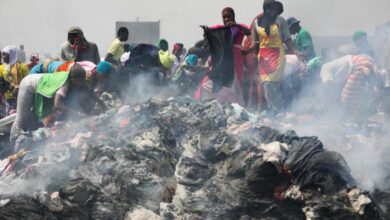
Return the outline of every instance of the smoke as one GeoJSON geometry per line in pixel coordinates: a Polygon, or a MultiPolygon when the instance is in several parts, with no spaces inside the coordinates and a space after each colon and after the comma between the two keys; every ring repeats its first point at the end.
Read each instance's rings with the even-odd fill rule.
{"type": "Polygon", "coordinates": [[[130,77],[129,88],[126,94],[127,99],[126,103],[133,105],[142,103],[152,98],[152,97],[161,96],[166,97],[175,96],[176,89],[176,85],[170,83],[163,77],[161,73],[151,72],[142,72],[137,74],[134,76],[130,77]],[[160,85],[162,84],[167,84],[164,86],[160,85]]]}
{"type": "MultiPolygon", "coordinates": [[[[323,142],[326,149],[339,152],[344,156],[351,169],[353,175],[359,183],[361,187],[371,190],[378,189],[387,189],[390,187],[388,183],[390,158],[385,156],[389,148],[389,132],[383,130],[385,122],[381,119],[380,121],[372,119],[381,115],[378,110],[380,103],[380,92],[383,88],[379,85],[365,87],[365,95],[360,98],[359,103],[362,104],[351,112],[348,108],[348,103],[341,102],[341,90],[346,82],[345,80],[329,85],[318,80],[313,82],[307,82],[300,93],[299,98],[293,101],[290,111],[293,116],[281,118],[281,124],[288,129],[293,129],[301,136],[317,136],[323,142]]],[[[382,79],[374,72],[371,77],[382,79]]],[[[371,84],[374,80],[368,80],[366,84],[371,84]]],[[[351,74],[348,72],[338,74],[351,74]]],[[[334,77],[341,77],[337,75],[334,77]]]]}
{"type": "Polygon", "coordinates": [[[4,195],[15,194],[13,195],[24,194],[28,194],[30,195],[38,191],[47,191],[48,187],[57,191],[61,185],[69,176],[69,171],[81,163],[80,157],[74,154],[68,146],[72,146],[82,135],[78,135],[76,138],[67,140],[68,145],[61,145],[62,141],[54,137],[48,142],[41,140],[50,133],[49,129],[41,128],[32,135],[24,135],[18,139],[19,143],[24,142],[20,145],[16,144],[16,148],[21,147],[19,150],[24,149],[28,152],[25,156],[17,158],[12,166],[14,170],[17,170],[21,173],[16,173],[17,177],[13,175],[8,175],[0,177],[0,194],[4,195]]]}
{"type": "MultiPolygon", "coordinates": [[[[105,114],[92,118],[87,118],[80,121],[67,121],[66,123],[60,122],[58,130],[62,134],[54,134],[58,131],[50,128],[41,128],[36,131],[29,132],[19,137],[15,147],[15,151],[27,150],[27,155],[16,159],[13,169],[21,172],[14,175],[5,175],[0,177],[0,195],[16,195],[25,194],[32,195],[37,192],[53,192],[58,191],[63,184],[72,177],[72,171],[84,162],[89,146],[85,140],[90,139],[88,143],[92,141],[103,141],[95,145],[103,145],[105,139],[100,137],[106,132],[98,131],[94,131],[95,123],[99,125],[103,131],[113,130],[110,126],[114,125],[119,126],[125,126],[124,117],[120,115],[123,110],[119,109],[116,115],[111,110],[105,114]],[[94,135],[101,135],[98,137],[90,138],[94,135]]],[[[121,91],[126,98],[123,103],[129,105],[123,106],[128,110],[129,106],[133,107],[146,102],[154,97],[162,97],[167,98],[175,95],[176,85],[167,83],[159,72],[151,70],[134,75],[130,72],[124,72],[131,75],[128,83],[124,83],[127,87],[121,91]],[[167,84],[161,87],[161,83],[167,84]]],[[[66,104],[80,109],[80,94],[72,93],[70,99],[66,104]]],[[[131,124],[135,127],[141,127],[141,124],[152,122],[145,119],[137,118],[139,125],[131,124]]],[[[93,163],[92,166],[99,167],[99,163],[93,163]]],[[[6,159],[0,162],[9,162],[6,159]]]]}

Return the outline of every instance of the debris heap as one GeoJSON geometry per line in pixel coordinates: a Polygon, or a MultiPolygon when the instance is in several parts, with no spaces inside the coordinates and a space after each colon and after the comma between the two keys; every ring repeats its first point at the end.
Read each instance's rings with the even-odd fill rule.
{"type": "Polygon", "coordinates": [[[257,122],[244,110],[237,111],[234,106],[222,104],[214,100],[206,100],[198,104],[186,99],[167,99],[153,98],[147,102],[133,107],[126,106],[97,117],[59,125],[54,129],[42,129],[19,138],[14,150],[19,153],[0,161],[0,215],[2,219],[186,219],[376,219],[384,219],[384,214],[368,193],[358,189],[342,156],[335,152],[327,151],[316,137],[299,137],[292,131],[281,133],[257,122]]]}

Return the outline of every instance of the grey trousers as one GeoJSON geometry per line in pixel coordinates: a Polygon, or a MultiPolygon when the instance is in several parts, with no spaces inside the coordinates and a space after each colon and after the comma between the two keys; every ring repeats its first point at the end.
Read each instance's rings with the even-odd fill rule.
{"type": "Polygon", "coordinates": [[[22,130],[28,128],[33,120],[36,116],[32,111],[34,103],[36,90],[41,76],[43,76],[39,74],[32,74],[34,75],[29,75],[24,78],[20,84],[17,99],[17,113],[15,121],[12,126],[10,134],[10,139],[15,140],[22,130]]]}

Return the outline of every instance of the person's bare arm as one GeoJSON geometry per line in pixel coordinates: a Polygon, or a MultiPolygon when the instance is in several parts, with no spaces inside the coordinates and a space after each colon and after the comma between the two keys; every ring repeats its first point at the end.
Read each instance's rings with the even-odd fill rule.
{"type": "Polygon", "coordinates": [[[64,97],[59,94],[56,94],[54,100],[54,104],[53,108],[55,113],[64,113],[76,115],[81,118],[86,117],[86,115],[85,114],[74,110],[68,107],[64,104],[64,97]]]}
{"type": "Polygon", "coordinates": [[[291,52],[299,57],[300,57],[300,54],[291,38],[289,38],[285,41],[285,45],[286,44],[289,51],[291,51],[291,52]]]}
{"type": "Polygon", "coordinates": [[[113,54],[109,53],[108,52],[104,60],[113,64],[118,64],[118,62],[117,61],[113,59],[113,54]]]}
{"type": "Polygon", "coordinates": [[[242,25],[239,24],[237,25],[243,33],[247,36],[251,35],[251,33],[252,31],[248,28],[242,25]]]}
{"type": "Polygon", "coordinates": [[[94,92],[89,90],[88,93],[89,97],[95,100],[96,102],[97,103],[98,103],[101,108],[102,112],[103,112],[107,111],[107,107],[103,101],[96,96],[94,92]]]}
{"type": "Polygon", "coordinates": [[[257,46],[258,46],[259,42],[259,37],[257,33],[256,34],[256,30],[254,26],[251,31],[251,43],[249,47],[242,50],[242,54],[245,55],[254,51],[255,51],[257,46]]]}
{"type": "Polygon", "coordinates": [[[309,57],[310,54],[314,54],[313,48],[309,46],[305,48],[303,52],[299,52],[302,54],[300,55],[306,58],[309,57]]]}

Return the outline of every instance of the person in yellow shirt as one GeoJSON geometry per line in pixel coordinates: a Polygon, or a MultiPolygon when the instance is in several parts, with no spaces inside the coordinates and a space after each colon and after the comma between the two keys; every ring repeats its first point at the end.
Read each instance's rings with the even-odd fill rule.
{"type": "MultiPolygon", "coordinates": [[[[286,65],[285,48],[285,44],[288,49],[298,56],[299,53],[291,39],[286,20],[280,16],[283,12],[283,5],[281,2],[273,0],[265,0],[263,6],[264,13],[258,16],[254,23],[252,30],[252,42],[250,47],[247,51],[258,49],[258,64],[259,68],[258,81],[258,97],[262,97],[264,93],[265,103],[268,111],[273,115],[281,112],[283,100],[281,83],[283,79],[283,73],[286,65]]],[[[261,111],[260,107],[261,99],[259,99],[259,110],[261,111]]]]}
{"type": "Polygon", "coordinates": [[[2,67],[1,76],[10,83],[10,87],[8,91],[4,94],[6,101],[8,104],[7,110],[7,114],[11,114],[15,112],[16,108],[16,99],[20,83],[24,77],[28,75],[29,70],[27,64],[18,61],[18,52],[16,46],[6,46],[2,51],[2,55],[5,66],[5,71],[2,67]]]}
{"type": "Polygon", "coordinates": [[[124,44],[128,39],[129,32],[127,28],[125,27],[120,27],[117,32],[117,37],[112,43],[105,58],[105,61],[109,62],[115,65],[120,64],[120,59],[122,55],[125,51],[124,48],[124,44]]]}
{"type": "Polygon", "coordinates": [[[1,51],[0,54],[0,118],[6,117],[7,115],[7,104],[4,96],[5,92],[7,92],[9,88],[9,84],[8,82],[4,80],[3,76],[6,75],[6,64],[3,64],[2,61],[1,51]]]}

